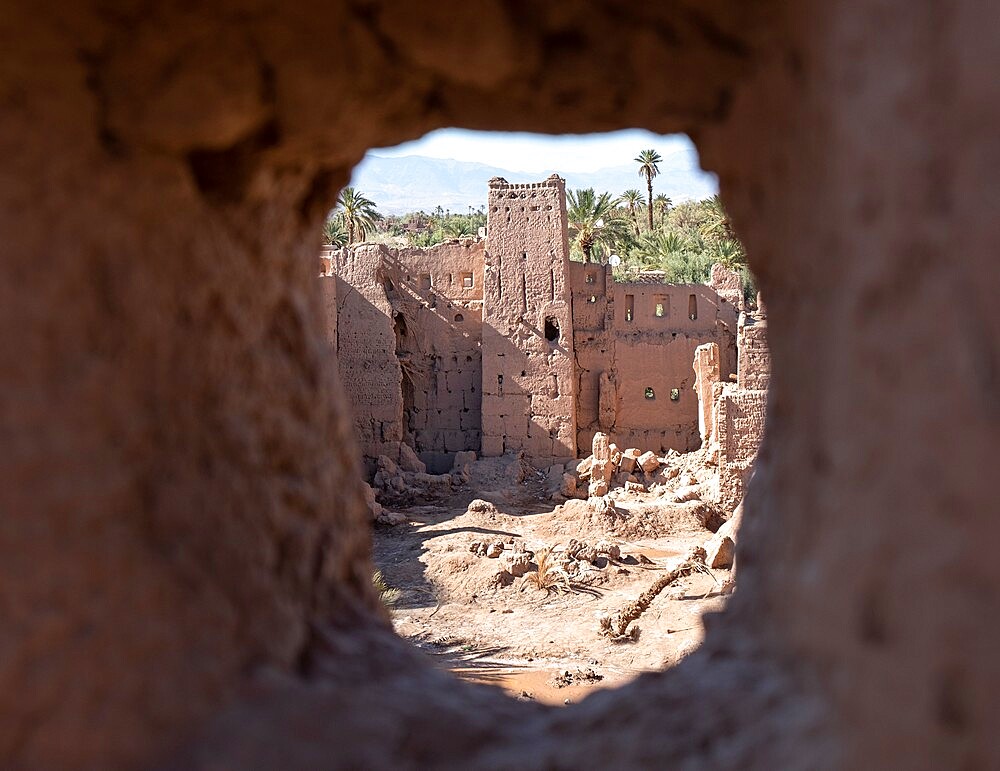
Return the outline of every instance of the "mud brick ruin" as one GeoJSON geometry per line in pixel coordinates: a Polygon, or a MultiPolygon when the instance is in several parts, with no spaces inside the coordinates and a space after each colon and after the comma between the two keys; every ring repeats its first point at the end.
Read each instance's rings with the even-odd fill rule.
{"type": "MultiPolygon", "coordinates": [[[[13,0],[3,11],[0,314],[8,333],[0,338],[0,766],[7,768],[500,768],[661,767],[703,769],[1000,768],[1000,628],[998,563],[984,547],[1000,538],[994,469],[1000,437],[999,217],[1000,40],[991,4],[970,0],[918,3],[895,0],[615,3],[394,2],[253,4],[237,1],[157,4],[80,0],[69,12],[13,0]],[[560,711],[519,703],[446,677],[392,633],[372,585],[371,536],[346,389],[338,385],[317,285],[315,265],[323,219],[367,149],[398,144],[445,126],[571,134],[634,127],[693,136],[703,167],[719,174],[721,193],[765,296],[772,367],[765,438],[744,502],[738,589],[722,612],[707,619],[703,646],[675,667],[560,711]]],[[[377,429],[403,427],[393,402],[377,429]]],[[[393,339],[392,327],[375,324],[363,334],[393,339]]]]}
{"type": "Polygon", "coordinates": [[[398,462],[403,444],[413,449],[430,472],[450,471],[457,453],[472,451],[488,457],[519,451],[539,468],[587,454],[597,431],[619,446],[658,453],[697,450],[705,439],[720,446],[724,460],[738,471],[731,482],[737,495],[760,438],[766,390],[766,351],[761,324],[739,314],[743,305],[740,277],[716,265],[712,286],[665,284],[656,273],[628,283],[616,283],[608,266],[569,261],[564,180],[555,175],[540,183],[514,185],[498,177],[490,181],[486,240],[459,239],[429,248],[395,248],[372,244],[324,252],[321,258],[329,340],[337,355],[341,378],[354,410],[356,432],[370,472],[381,455],[398,462]],[[699,399],[705,411],[719,410],[718,431],[699,433],[699,399]],[[691,370],[697,352],[710,345],[713,352],[713,373],[691,370]],[[738,336],[759,347],[738,354],[746,372],[734,387],[738,336]],[[714,384],[695,391],[696,376],[714,384]]]}

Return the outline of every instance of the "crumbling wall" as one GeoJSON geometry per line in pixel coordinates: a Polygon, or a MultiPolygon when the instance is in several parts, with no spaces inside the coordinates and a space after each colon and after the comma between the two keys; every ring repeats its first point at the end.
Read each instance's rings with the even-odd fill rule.
{"type": "Polygon", "coordinates": [[[320,291],[322,304],[324,328],[331,353],[336,357],[338,336],[337,333],[338,309],[336,290],[336,277],[331,275],[320,275],[320,291]]]}
{"type": "Polygon", "coordinates": [[[715,385],[720,382],[721,378],[719,363],[719,349],[717,343],[708,343],[700,345],[696,348],[693,366],[695,377],[694,387],[699,406],[698,417],[698,426],[700,438],[703,445],[710,441],[715,435],[713,414],[714,394],[715,385]]]}
{"type": "Polygon", "coordinates": [[[533,461],[546,466],[554,459],[576,456],[576,388],[573,359],[574,334],[568,277],[568,249],[564,181],[555,175],[540,183],[514,185],[495,177],[489,184],[483,325],[483,454],[488,457],[521,450],[533,461]]]}
{"type": "Polygon", "coordinates": [[[744,296],[742,279],[739,273],[726,267],[719,262],[712,266],[708,285],[722,298],[732,305],[737,312],[742,312],[744,308],[744,296]]]}
{"type": "Polygon", "coordinates": [[[602,265],[569,262],[569,269],[574,337],[575,374],[577,385],[577,445],[584,451],[592,445],[594,434],[598,432],[611,433],[615,424],[620,401],[617,391],[617,373],[614,366],[614,340],[611,333],[613,305],[609,297],[609,289],[613,284],[610,268],[602,265]]]}
{"type": "Polygon", "coordinates": [[[481,422],[481,334],[483,265],[483,242],[470,239],[450,241],[431,248],[395,248],[382,245],[365,245],[333,252],[331,270],[342,284],[338,312],[342,332],[337,343],[339,366],[352,406],[361,449],[370,468],[380,454],[399,461],[399,442],[408,443],[432,469],[449,470],[455,453],[479,449],[481,422]]]}
{"type": "Polygon", "coordinates": [[[433,472],[450,470],[456,452],[479,451],[481,443],[482,361],[481,352],[484,243],[480,240],[464,239],[425,249],[413,248],[392,250],[398,278],[393,304],[397,321],[398,354],[402,363],[404,382],[404,432],[406,440],[433,472]]]}
{"type": "Polygon", "coordinates": [[[759,313],[753,316],[748,315],[742,316],[738,328],[738,347],[739,355],[737,375],[737,384],[740,389],[766,391],[770,384],[770,356],[767,343],[767,319],[759,313]]]}
{"type": "Polygon", "coordinates": [[[738,323],[739,357],[740,366],[736,383],[713,381],[711,352],[699,348],[693,364],[699,379],[697,397],[709,423],[706,445],[718,470],[718,487],[717,502],[725,511],[733,511],[742,500],[764,433],[771,365],[766,333],[767,323],[763,315],[751,316],[742,312],[738,323]]]}
{"type": "Polygon", "coordinates": [[[334,251],[332,270],[336,277],[337,317],[337,364],[350,406],[357,440],[370,473],[374,472],[373,462],[380,454],[399,460],[399,443],[404,439],[402,386],[403,376],[397,352],[397,341],[393,321],[395,313],[391,300],[394,270],[389,250],[381,245],[363,245],[334,251]]]}
{"type": "Polygon", "coordinates": [[[648,449],[661,453],[671,449],[684,452],[696,449],[700,444],[697,397],[692,390],[693,378],[691,363],[697,346],[712,341],[719,347],[720,371],[726,379],[735,371],[736,359],[735,347],[737,316],[734,306],[705,285],[668,285],[659,280],[618,284],[613,278],[609,267],[574,263],[570,265],[578,388],[577,433],[579,446],[590,444],[596,431],[606,432],[618,446],[648,449]]]}

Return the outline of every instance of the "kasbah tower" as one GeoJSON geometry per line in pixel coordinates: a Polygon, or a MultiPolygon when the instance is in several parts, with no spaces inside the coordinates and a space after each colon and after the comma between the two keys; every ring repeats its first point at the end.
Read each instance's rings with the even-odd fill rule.
{"type": "Polygon", "coordinates": [[[576,456],[576,400],[573,355],[571,293],[567,277],[569,258],[564,180],[554,174],[541,183],[511,184],[499,177],[490,180],[485,255],[482,346],[483,358],[482,455],[490,457],[521,450],[531,458],[567,459],[576,456]]]}

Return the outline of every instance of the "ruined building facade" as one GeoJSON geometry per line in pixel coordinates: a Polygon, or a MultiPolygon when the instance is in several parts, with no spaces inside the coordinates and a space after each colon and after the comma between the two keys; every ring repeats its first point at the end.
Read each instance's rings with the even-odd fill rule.
{"type": "Polygon", "coordinates": [[[471,450],[488,457],[519,451],[539,467],[587,453],[594,434],[602,430],[620,447],[635,447],[656,452],[696,450],[702,443],[693,361],[697,347],[711,343],[717,348],[718,382],[728,383],[738,367],[736,341],[740,294],[725,286],[667,284],[654,277],[627,283],[615,282],[610,267],[569,261],[564,180],[554,175],[540,183],[516,185],[497,177],[489,182],[487,239],[460,239],[429,248],[394,248],[374,243],[323,253],[322,268],[330,344],[335,348],[342,381],[351,403],[362,452],[369,464],[380,455],[398,459],[401,442],[411,446],[432,471],[447,471],[456,452],[471,450]]]}

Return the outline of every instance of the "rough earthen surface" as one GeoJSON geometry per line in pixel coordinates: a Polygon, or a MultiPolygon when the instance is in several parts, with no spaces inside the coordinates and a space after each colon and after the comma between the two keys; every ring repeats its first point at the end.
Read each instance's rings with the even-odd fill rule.
{"type": "Polygon", "coordinates": [[[1000,623],[993,608],[1000,576],[981,548],[998,533],[989,463],[1000,437],[998,275],[995,269],[1000,48],[990,7],[970,0],[917,4],[894,0],[782,3],[373,3],[139,5],[88,1],[58,10],[14,0],[1,18],[0,225],[5,236],[0,285],[0,445],[0,760],[10,768],[148,766],[172,756],[178,767],[455,767],[968,768],[997,766],[1000,623]],[[371,591],[368,526],[351,428],[327,350],[315,264],[321,219],[367,147],[389,145],[442,126],[584,132],[630,126],[692,133],[722,191],[767,299],[773,368],[768,433],[740,532],[740,585],[726,612],[710,624],[703,649],[677,668],[554,713],[453,682],[387,632],[371,591]]]}
{"type": "Polygon", "coordinates": [[[607,432],[620,447],[637,447],[661,453],[671,449],[683,452],[696,449],[700,443],[697,399],[692,362],[697,346],[714,342],[720,351],[720,365],[724,379],[736,370],[737,309],[709,286],[665,284],[658,278],[621,284],[613,280],[610,267],[572,263],[570,269],[572,289],[576,374],[578,382],[578,445],[583,453],[597,431],[607,432]]]}

